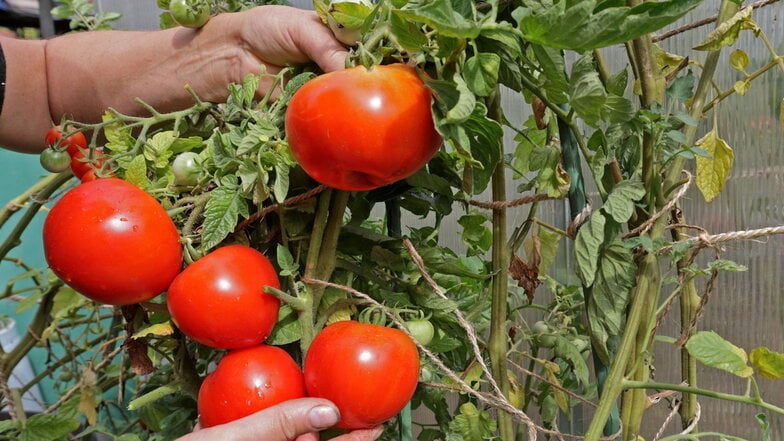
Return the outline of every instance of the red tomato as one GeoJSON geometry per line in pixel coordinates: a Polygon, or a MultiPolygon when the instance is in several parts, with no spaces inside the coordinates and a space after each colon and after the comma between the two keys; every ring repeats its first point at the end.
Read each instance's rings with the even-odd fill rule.
{"type": "Polygon", "coordinates": [[[285,119],[287,138],[293,154],[306,173],[318,182],[339,189],[354,191],[370,190],[408,177],[423,167],[439,149],[442,140],[435,129],[431,109],[432,96],[414,69],[402,64],[374,66],[371,71],[361,66],[324,74],[309,81],[294,94],[289,104],[285,119]]]}
{"type": "Polygon", "coordinates": [[[48,130],[45,136],[45,142],[47,146],[66,150],[72,156],[81,149],[87,149],[87,140],[82,132],[76,132],[69,136],[63,140],[64,135],[62,126],[58,125],[53,127],[48,130]]]}
{"type": "Polygon", "coordinates": [[[74,153],[71,154],[71,160],[70,167],[74,175],[82,181],[96,179],[95,171],[101,169],[105,160],[102,149],[95,149],[92,158],[88,158],[89,151],[78,150],[74,153]],[[94,176],[89,177],[90,173],[94,176]]]}
{"type": "Polygon", "coordinates": [[[222,358],[213,372],[207,376],[200,387],[197,404],[201,425],[207,427],[230,422],[281,402],[305,396],[302,373],[299,367],[287,352],[275,346],[261,345],[252,347],[230,351],[222,358]]]}
{"type": "Polygon", "coordinates": [[[167,296],[168,308],[174,322],[184,334],[207,346],[223,349],[233,349],[258,345],[268,337],[278,319],[280,300],[262,291],[265,286],[280,288],[279,280],[275,269],[267,258],[257,250],[243,245],[228,245],[213,251],[189,266],[177,276],[169,288],[167,296]]]}
{"type": "Polygon", "coordinates": [[[54,273],[78,292],[98,302],[116,305],[132,304],[148,300],[166,290],[181,268],[182,254],[178,231],[166,212],[156,200],[134,185],[116,178],[106,178],[84,183],[66,193],[54,206],[45,219],[43,230],[43,243],[46,260],[54,273]]]}
{"type": "Polygon", "coordinates": [[[304,364],[304,377],[308,396],[328,399],[338,407],[341,417],[338,427],[352,429],[372,428],[392,418],[410,401],[418,382],[420,362],[417,347],[405,333],[397,329],[351,321],[341,321],[327,326],[316,336],[307,352],[304,364]]]}

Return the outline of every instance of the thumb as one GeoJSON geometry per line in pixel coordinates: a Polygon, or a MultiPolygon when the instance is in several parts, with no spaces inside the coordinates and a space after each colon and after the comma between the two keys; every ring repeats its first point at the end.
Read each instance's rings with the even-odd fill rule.
{"type": "Polygon", "coordinates": [[[303,398],[284,402],[232,422],[196,431],[180,439],[179,441],[206,441],[210,440],[233,441],[257,440],[274,441],[285,441],[294,439],[303,434],[320,431],[331,427],[339,421],[339,414],[337,409],[330,401],[314,398],[303,398]]]}

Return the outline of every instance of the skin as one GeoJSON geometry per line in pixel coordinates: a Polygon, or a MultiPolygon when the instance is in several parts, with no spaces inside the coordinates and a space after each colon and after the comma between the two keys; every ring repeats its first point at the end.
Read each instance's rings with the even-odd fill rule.
{"type": "Polygon", "coordinates": [[[202,100],[216,102],[226,99],[228,83],[240,82],[247,73],[258,73],[261,65],[270,73],[278,73],[283,66],[315,62],[324,72],[343,68],[347,52],[313,11],[269,5],[238,13],[219,14],[198,30],[180,27],[157,31],[98,31],[69,34],[47,40],[20,40],[0,37],[7,63],[7,80],[4,105],[0,117],[0,145],[19,152],[38,153],[44,148],[42,138],[53,122],[58,122],[65,116],[81,122],[97,122],[107,108],[112,107],[123,113],[142,115],[146,112],[134,99],[139,98],[160,111],[171,111],[189,106],[194,102],[184,87],[187,83],[202,100]]]}
{"type": "MultiPolygon", "coordinates": [[[[184,87],[188,83],[202,100],[218,102],[226,99],[228,83],[240,82],[246,74],[259,72],[260,67],[273,74],[279,72],[284,66],[314,62],[325,72],[343,68],[347,52],[314,12],[282,6],[261,6],[244,12],[218,15],[198,30],[179,27],[158,31],[98,31],[69,34],[46,40],[21,40],[0,36],[7,66],[5,97],[0,120],[0,145],[7,149],[36,154],[45,148],[44,135],[49,128],[64,117],[86,123],[99,121],[103,112],[110,107],[124,113],[142,115],[147,112],[133,100],[138,97],[159,111],[171,111],[187,107],[194,102],[184,87]]],[[[201,430],[182,437],[179,441],[237,441],[262,439],[266,441],[318,441],[318,432],[335,425],[340,418],[335,406],[327,400],[306,398],[289,401],[233,422],[201,430]]],[[[349,432],[334,439],[338,441],[372,441],[380,436],[381,428],[349,432]]],[[[265,93],[270,84],[262,82],[260,96],[265,93]]]]}

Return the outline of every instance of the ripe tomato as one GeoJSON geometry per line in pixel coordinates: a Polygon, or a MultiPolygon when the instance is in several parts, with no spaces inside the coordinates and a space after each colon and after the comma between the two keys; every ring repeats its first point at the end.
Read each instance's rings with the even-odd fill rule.
{"type": "Polygon", "coordinates": [[[417,347],[405,333],[397,329],[351,321],[341,321],[327,326],[316,336],[307,352],[304,364],[304,376],[308,396],[328,399],[338,407],[341,417],[338,427],[349,429],[372,428],[395,416],[412,397],[418,382],[420,362],[417,347]]]}
{"type": "Polygon", "coordinates": [[[275,346],[261,345],[257,346],[229,351],[219,362],[215,370],[204,379],[199,391],[197,404],[201,425],[207,427],[230,422],[281,402],[305,396],[302,373],[299,367],[287,352],[275,346]]]}
{"type": "Polygon", "coordinates": [[[87,180],[92,180],[96,178],[95,171],[101,169],[105,160],[102,149],[99,148],[94,150],[92,159],[88,157],[90,151],[86,150],[78,150],[71,154],[70,168],[75,176],[84,182],[87,180]],[[92,177],[88,176],[92,173],[92,177]]]}
{"type": "Polygon", "coordinates": [[[57,125],[48,130],[45,136],[45,142],[48,147],[55,147],[61,150],[66,150],[71,155],[83,149],[87,149],[87,141],[84,134],[81,132],[76,132],[63,139],[64,133],[63,126],[57,125]]]}
{"type": "Polygon", "coordinates": [[[171,0],[169,4],[169,10],[175,22],[182,26],[193,28],[199,28],[205,25],[211,16],[209,5],[206,0],[171,0]]]}
{"type": "Polygon", "coordinates": [[[420,169],[431,159],[441,145],[441,138],[435,129],[431,109],[432,96],[414,69],[402,64],[375,66],[369,70],[361,66],[324,74],[309,81],[296,91],[289,103],[285,119],[287,138],[293,154],[306,173],[318,182],[339,189],[354,191],[370,190],[406,178],[420,169]]]}
{"type": "Polygon", "coordinates": [[[176,277],[169,288],[167,296],[168,308],[174,322],[183,333],[202,344],[219,349],[233,349],[257,345],[268,337],[278,319],[280,301],[275,297],[263,292],[264,286],[280,287],[276,270],[264,255],[251,247],[240,245],[228,245],[213,251],[189,266],[176,277]]]}
{"type": "Polygon", "coordinates": [[[116,178],[106,178],[84,183],[69,191],[55,204],[44,221],[43,238],[45,258],[54,273],[78,292],[98,302],[116,305],[132,304],[148,300],[166,290],[181,268],[182,254],[178,231],[166,212],[156,200],[134,185],[116,178]]]}

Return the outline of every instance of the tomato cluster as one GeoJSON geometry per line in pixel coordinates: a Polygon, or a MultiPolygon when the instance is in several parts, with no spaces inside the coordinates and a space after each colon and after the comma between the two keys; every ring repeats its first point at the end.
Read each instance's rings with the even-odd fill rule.
{"type": "MultiPolygon", "coordinates": [[[[70,168],[73,174],[83,182],[92,181],[99,176],[95,173],[103,170],[106,159],[101,148],[97,148],[91,152],[84,134],[77,131],[66,136],[63,126],[54,126],[48,130],[45,136],[46,149],[41,152],[40,159],[41,165],[48,171],[56,173],[63,172],[70,168]]],[[[111,171],[106,171],[105,176],[112,176],[111,171]]]]}
{"type": "MultiPolygon", "coordinates": [[[[338,427],[345,429],[374,428],[397,414],[411,398],[418,384],[420,360],[415,342],[401,330],[355,321],[336,322],[320,331],[309,346],[301,368],[288,352],[267,343],[280,314],[280,300],[270,292],[281,288],[277,270],[269,259],[253,247],[237,244],[221,246],[183,268],[182,246],[177,228],[162,206],[151,196],[129,182],[113,177],[94,179],[107,159],[100,149],[90,149],[82,132],[67,132],[60,125],[47,132],[42,164],[51,172],[70,170],[83,181],[57,201],[44,222],[44,254],[53,272],[76,291],[95,301],[118,306],[144,302],[164,292],[171,321],[186,336],[197,343],[226,352],[201,384],[197,405],[203,427],[226,423],[289,399],[309,396],[325,398],[335,403],[342,417],[338,427]],[[356,387],[356,378],[362,378],[363,387],[356,387]]],[[[285,120],[290,148],[305,171],[322,183],[344,190],[367,190],[403,179],[423,167],[442,145],[430,112],[432,96],[414,69],[402,64],[351,69],[321,76],[305,84],[292,98],[285,120]]],[[[172,163],[175,186],[194,186],[203,176],[197,153],[181,152],[172,163]]],[[[432,324],[419,322],[406,325],[424,345],[433,337],[432,324]]],[[[176,0],[169,3],[173,13],[184,2],[176,0]]]]}

